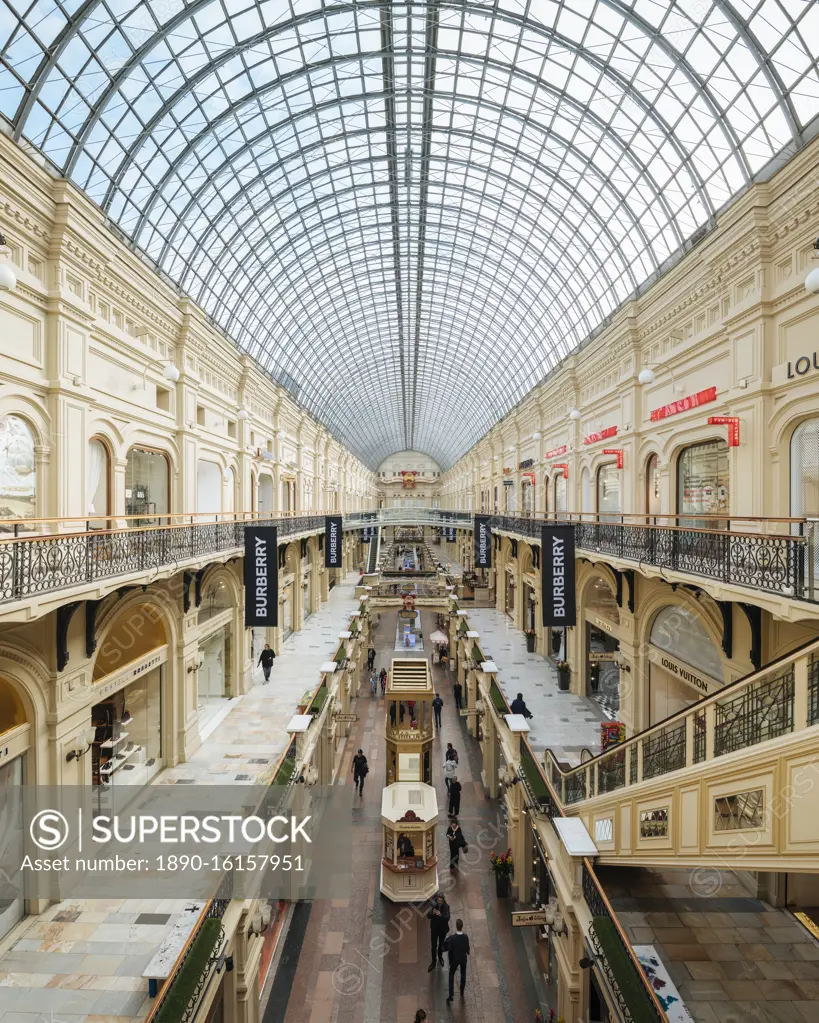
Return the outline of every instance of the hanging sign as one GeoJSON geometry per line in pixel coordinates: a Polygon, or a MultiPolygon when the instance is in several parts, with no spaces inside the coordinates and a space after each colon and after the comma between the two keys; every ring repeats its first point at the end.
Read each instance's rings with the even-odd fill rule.
{"type": "Polygon", "coordinates": [[[543,625],[547,627],[557,627],[574,626],[576,622],[575,575],[575,539],[573,526],[544,525],[542,529],[541,538],[542,562],[542,599],[543,625]]]}
{"type": "Polygon", "coordinates": [[[616,467],[618,470],[623,469],[623,449],[603,449],[603,455],[612,455],[616,456],[616,467]]]}
{"type": "Polygon", "coordinates": [[[518,469],[527,469],[534,465],[535,458],[531,457],[526,459],[519,462],[518,469]]]}
{"type": "Polygon", "coordinates": [[[244,586],[245,590],[245,627],[275,627],[278,623],[278,565],[277,526],[257,526],[245,526],[244,586]]]}
{"type": "Polygon", "coordinates": [[[618,429],[617,425],[612,427],[609,427],[597,432],[592,433],[585,437],[583,441],[584,445],[590,445],[609,438],[616,436],[618,429]]]}
{"type": "Polygon", "coordinates": [[[554,463],[550,468],[554,470],[562,469],[562,474],[564,479],[568,480],[568,470],[569,468],[568,463],[554,463]]]}
{"type": "Polygon", "coordinates": [[[511,922],[513,927],[528,926],[546,926],[548,913],[544,910],[534,910],[532,911],[512,911],[511,916],[511,922]]]}
{"type": "Polygon", "coordinates": [[[456,527],[446,527],[445,532],[445,536],[446,542],[452,543],[456,541],[456,527]]]}
{"type": "Polygon", "coordinates": [[[342,564],[342,519],[340,515],[325,517],[325,529],[324,544],[325,568],[340,568],[342,564]]]}
{"type": "Polygon", "coordinates": [[[708,418],[708,425],[728,425],[728,447],[737,447],[740,443],[740,421],[739,417],[727,416],[714,416],[708,418]]]}
{"type": "Polygon", "coordinates": [[[474,562],[476,568],[492,568],[492,532],[487,516],[475,516],[474,535],[474,562]]]}
{"type": "Polygon", "coordinates": [[[654,422],[686,411],[712,401],[716,400],[717,395],[715,386],[700,391],[693,395],[687,396],[650,411],[650,420],[654,422]]]}
{"type": "Polygon", "coordinates": [[[563,454],[567,451],[567,447],[565,444],[554,449],[547,451],[544,456],[544,460],[549,460],[555,457],[557,457],[563,454]]]}

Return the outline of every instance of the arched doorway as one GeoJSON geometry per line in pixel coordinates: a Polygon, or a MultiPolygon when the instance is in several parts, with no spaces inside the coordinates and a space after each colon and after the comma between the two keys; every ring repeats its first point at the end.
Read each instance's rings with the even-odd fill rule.
{"type": "Polygon", "coordinates": [[[611,719],[616,719],[620,711],[620,670],[616,662],[616,656],[619,650],[619,610],[611,585],[601,576],[594,576],[587,585],[584,602],[585,616],[584,628],[586,683],[586,695],[599,704],[604,714],[611,719]]]}
{"type": "Polygon", "coordinates": [[[138,602],[120,610],[105,627],[101,636],[92,676],[94,700],[91,710],[91,724],[96,730],[91,752],[91,770],[96,812],[108,812],[129,799],[128,790],[147,785],[165,765],[167,708],[165,686],[168,651],[168,633],[164,614],[153,602],[138,602]]]}
{"type": "Polygon", "coordinates": [[[0,416],[0,519],[32,519],[37,517],[37,480],[34,433],[26,420],[16,415],[0,416]]]}
{"type": "MultiPolygon", "coordinates": [[[[0,743],[3,749],[3,759],[0,765],[0,846],[3,862],[21,864],[25,853],[24,842],[24,812],[23,787],[26,780],[26,752],[28,748],[30,725],[23,702],[15,688],[9,681],[0,676],[0,743]]],[[[26,915],[26,909],[23,885],[19,876],[7,878],[0,871],[0,941],[26,915]]]]}
{"type": "Polygon", "coordinates": [[[706,625],[703,611],[677,604],[662,607],[653,620],[649,636],[648,658],[649,662],[648,699],[650,724],[654,724],[704,698],[723,686],[724,682],[722,656],[706,625]]]}
{"type": "Polygon", "coordinates": [[[233,640],[233,612],[235,605],[235,595],[223,572],[219,570],[205,582],[197,620],[199,630],[200,664],[196,672],[196,704],[199,717],[199,727],[200,735],[226,707],[226,701],[233,694],[232,659],[233,640]]]}

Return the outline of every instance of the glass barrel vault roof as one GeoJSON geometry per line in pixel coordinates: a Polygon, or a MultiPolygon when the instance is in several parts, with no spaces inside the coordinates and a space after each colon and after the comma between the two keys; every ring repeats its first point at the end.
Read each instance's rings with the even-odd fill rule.
{"type": "Polygon", "coordinates": [[[747,184],[801,147],[815,133],[819,104],[819,4],[802,0],[499,0],[495,3],[246,0],[0,0],[0,108],[15,138],[27,140],[102,207],[114,223],[211,314],[229,335],[373,468],[394,450],[424,450],[446,468],[624,300],[665,264],[747,184]]]}

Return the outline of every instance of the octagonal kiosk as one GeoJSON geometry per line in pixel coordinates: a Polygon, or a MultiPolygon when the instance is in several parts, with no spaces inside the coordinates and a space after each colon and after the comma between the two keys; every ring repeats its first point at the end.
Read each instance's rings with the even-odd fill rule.
{"type": "Polygon", "coordinates": [[[432,785],[432,746],[433,742],[432,701],[434,694],[429,665],[425,658],[393,658],[387,687],[386,758],[386,785],[382,797],[382,847],[381,892],[394,902],[419,901],[430,897],[438,890],[436,831],[438,816],[437,796],[432,785]]]}

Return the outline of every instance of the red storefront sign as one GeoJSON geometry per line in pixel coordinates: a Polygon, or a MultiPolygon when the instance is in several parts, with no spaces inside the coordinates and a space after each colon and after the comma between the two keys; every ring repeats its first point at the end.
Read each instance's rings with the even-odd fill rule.
{"type": "Polygon", "coordinates": [[[563,454],[567,451],[567,445],[563,445],[554,449],[547,451],[544,456],[545,460],[549,460],[555,457],[557,457],[563,454]]]}
{"type": "Polygon", "coordinates": [[[555,470],[561,469],[562,471],[563,478],[568,480],[568,469],[569,467],[567,463],[555,463],[550,467],[555,470]]]}
{"type": "Polygon", "coordinates": [[[728,447],[734,447],[739,446],[740,442],[740,421],[739,417],[725,416],[714,416],[708,418],[708,425],[724,425],[728,426],[728,447]]]}
{"type": "Polygon", "coordinates": [[[522,472],[521,475],[522,480],[527,478],[530,482],[530,484],[534,486],[535,482],[535,472],[522,472]]]}
{"type": "Polygon", "coordinates": [[[583,442],[585,446],[616,436],[618,429],[616,425],[591,434],[585,437],[583,442]]]}
{"type": "Polygon", "coordinates": [[[623,449],[603,449],[602,453],[605,455],[616,455],[616,469],[623,469],[623,449]]]}
{"type": "Polygon", "coordinates": [[[650,412],[650,421],[657,421],[686,411],[712,401],[716,400],[716,386],[699,391],[695,394],[679,399],[650,412]]]}

